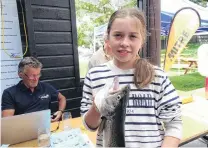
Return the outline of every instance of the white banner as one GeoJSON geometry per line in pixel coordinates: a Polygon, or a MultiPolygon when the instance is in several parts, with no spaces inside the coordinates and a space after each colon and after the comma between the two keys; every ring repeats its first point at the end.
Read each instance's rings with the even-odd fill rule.
{"type": "Polygon", "coordinates": [[[0,34],[1,38],[1,66],[1,95],[2,97],[3,90],[18,83],[19,79],[18,74],[18,65],[23,56],[22,50],[22,46],[20,33],[19,22],[16,0],[1,0],[2,4],[1,2],[2,11],[0,21],[1,19],[1,30],[0,34]]]}

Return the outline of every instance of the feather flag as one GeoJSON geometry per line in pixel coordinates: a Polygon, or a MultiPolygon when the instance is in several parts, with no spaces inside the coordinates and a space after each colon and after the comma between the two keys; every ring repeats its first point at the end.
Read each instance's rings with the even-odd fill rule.
{"type": "Polygon", "coordinates": [[[170,69],[172,65],[180,54],[186,45],[199,27],[200,25],[201,20],[198,12],[194,9],[189,7],[185,7],[177,11],[172,20],[168,38],[167,50],[166,51],[164,63],[164,71],[166,71],[166,72],[170,69]]]}

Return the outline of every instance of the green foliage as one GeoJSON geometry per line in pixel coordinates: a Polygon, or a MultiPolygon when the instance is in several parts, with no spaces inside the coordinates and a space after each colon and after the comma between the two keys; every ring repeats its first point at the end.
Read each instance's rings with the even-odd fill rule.
{"type": "Polygon", "coordinates": [[[128,8],[137,6],[137,0],[133,0],[131,1],[124,6],[121,7],[124,8],[122,7],[128,8]]]}
{"type": "MultiPolygon", "coordinates": [[[[83,46],[88,47],[92,46],[93,40],[93,28],[104,24],[107,23],[110,16],[115,10],[114,6],[111,4],[111,0],[99,0],[97,5],[89,2],[80,0],[76,0],[75,2],[76,12],[77,21],[78,39],[78,45],[80,46],[85,45],[83,46]],[[85,16],[89,16],[89,19],[87,20],[83,20],[84,15],[85,16]]],[[[126,0],[126,3],[121,7],[132,7],[136,6],[136,0],[126,0]]]]}
{"type": "Polygon", "coordinates": [[[203,7],[207,7],[207,4],[208,0],[189,0],[203,7]]]}
{"type": "Polygon", "coordinates": [[[78,45],[85,45],[85,47],[89,47],[90,44],[92,44],[92,40],[90,39],[91,37],[92,39],[92,34],[90,35],[87,35],[86,30],[93,30],[93,26],[92,26],[88,24],[84,23],[82,24],[77,28],[78,36],[78,45]],[[90,38],[89,37],[90,36],[90,38]]]}

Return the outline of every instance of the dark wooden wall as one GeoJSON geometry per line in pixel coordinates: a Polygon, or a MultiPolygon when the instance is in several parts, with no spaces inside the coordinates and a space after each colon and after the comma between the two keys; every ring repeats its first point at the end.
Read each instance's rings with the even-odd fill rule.
{"type": "MultiPolygon", "coordinates": [[[[25,16],[25,21],[27,29],[27,33],[29,50],[25,56],[35,56],[43,63],[43,67],[41,81],[49,83],[59,90],[67,99],[67,105],[66,110],[72,111],[72,117],[80,116],[80,102],[82,94],[82,86],[80,82],[78,57],[77,42],[76,18],[75,13],[75,4],[74,0],[59,0],[61,1],[53,0],[17,0],[21,32],[22,41],[23,47],[23,53],[25,50],[25,38],[22,14],[25,16]],[[23,7],[23,14],[21,7],[20,2],[22,3],[23,7]]],[[[58,101],[53,101],[51,105],[52,113],[58,109],[58,101]]]]}

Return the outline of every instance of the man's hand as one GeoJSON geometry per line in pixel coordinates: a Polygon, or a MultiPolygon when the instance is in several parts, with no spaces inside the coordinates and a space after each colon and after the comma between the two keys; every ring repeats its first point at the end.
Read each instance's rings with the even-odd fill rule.
{"type": "Polygon", "coordinates": [[[62,116],[62,111],[58,111],[53,114],[55,117],[56,118],[50,120],[53,122],[59,121],[59,120],[62,116]]]}
{"type": "Polygon", "coordinates": [[[14,116],[15,110],[13,109],[5,109],[7,110],[3,110],[2,113],[2,117],[14,116]]]}

